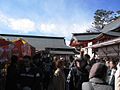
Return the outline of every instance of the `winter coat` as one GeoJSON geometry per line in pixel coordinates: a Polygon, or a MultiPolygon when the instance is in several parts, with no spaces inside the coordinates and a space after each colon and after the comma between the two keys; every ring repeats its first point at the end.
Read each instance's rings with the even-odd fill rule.
{"type": "Polygon", "coordinates": [[[18,78],[18,74],[17,71],[18,73],[16,65],[12,65],[14,64],[10,65],[7,69],[7,74],[6,79],[5,90],[17,90],[18,88],[17,89],[17,84],[18,80],[17,82],[18,78]]]}
{"type": "Polygon", "coordinates": [[[21,88],[28,87],[32,89],[30,90],[37,90],[35,89],[37,82],[36,84],[37,77],[36,68],[32,67],[27,68],[23,67],[25,68],[21,68],[19,75],[19,83],[21,88]]]}
{"type": "Polygon", "coordinates": [[[54,90],[65,90],[65,75],[63,70],[62,72],[62,70],[58,68],[55,72],[54,75],[53,80],[53,84],[54,90]]]}
{"type": "Polygon", "coordinates": [[[120,64],[116,65],[119,67],[118,68],[115,74],[115,90],[120,90],[120,66],[118,66],[120,64]]]}
{"type": "Polygon", "coordinates": [[[69,86],[69,90],[81,90],[82,84],[83,82],[87,82],[88,80],[88,74],[87,70],[83,69],[85,70],[81,69],[80,71],[77,67],[73,67],[70,71],[67,78],[67,82],[69,86]]]}
{"type": "Polygon", "coordinates": [[[111,86],[107,85],[105,82],[98,78],[92,78],[88,81],[90,82],[84,82],[82,85],[82,90],[113,90],[111,86]]]}
{"type": "Polygon", "coordinates": [[[120,75],[119,77],[115,77],[115,90],[120,90],[120,75]]]}
{"type": "Polygon", "coordinates": [[[110,77],[109,80],[108,84],[112,86],[114,89],[115,85],[115,77],[116,69],[111,69],[110,77]]]}

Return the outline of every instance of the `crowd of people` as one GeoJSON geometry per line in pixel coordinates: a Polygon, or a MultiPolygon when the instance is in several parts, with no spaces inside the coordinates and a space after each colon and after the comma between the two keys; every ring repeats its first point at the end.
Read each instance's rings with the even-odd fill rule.
{"type": "MultiPolygon", "coordinates": [[[[112,58],[108,57],[106,58],[96,59],[94,58],[90,59],[90,56],[87,54],[84,55],[79,58],[73,57],[71,56],[68,62],[64,58],[58,57],[53,57],[48,55],[40,54],[42,55],[38,54],[33,57],[27,56],[27,55],[22,58],[22,60],[18,60],[18,57],[14,55],[11,58],[9,65],[7,66],[6,73],[4,77],[5,83],[3,86],[1,81],[0,84],[1,89],[0,90],[120,90],[120,66],[119,59],[117,58],[112,58]]],[[[1,77],[3,77],[1,73],[0,76],[1,77]]]]}

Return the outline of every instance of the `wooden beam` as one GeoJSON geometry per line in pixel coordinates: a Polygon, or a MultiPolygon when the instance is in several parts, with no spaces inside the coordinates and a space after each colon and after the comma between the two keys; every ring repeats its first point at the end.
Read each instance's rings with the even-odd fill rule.
{"type": "Polygon", "coordinates": [[[107,53],[105,52],[103,48],[101,48],[101,49],[106,56],[107,58],[107,53]]]}
{"type": "Polygon", "coordinates": [[[112,48],[117,54],[119,57],[119,44],[117,44],[118,46],[118,51],[111,45],[112,48]]]}

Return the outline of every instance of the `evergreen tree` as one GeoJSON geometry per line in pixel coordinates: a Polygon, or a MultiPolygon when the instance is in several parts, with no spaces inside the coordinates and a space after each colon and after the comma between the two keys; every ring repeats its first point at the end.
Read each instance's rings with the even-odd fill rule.
{"type": "Polygon", "coordinates": [[[97,9],[99,10],[96,10],[94,14],[96,14],[94,16],[94,20],[92,24],[92,27],[85,31],[89,33],[90,32],[100,32],[104,27],[104,26],[112,21],[113,21],[119,18],[120,16],[120,10],[116,11],[116,12],[109,10],[97,9]]]}
{"type": "Polygon", "coordinates": [[[102,29],[103,29],[104,26],[112,21],[114,17],[115,17],[114,12],[109,10],[109,11],[101,9],[97,9],[99,10],[96,10],[94,18],[93,27],[95,27],[96,30],[99,31],[102,29]]]}

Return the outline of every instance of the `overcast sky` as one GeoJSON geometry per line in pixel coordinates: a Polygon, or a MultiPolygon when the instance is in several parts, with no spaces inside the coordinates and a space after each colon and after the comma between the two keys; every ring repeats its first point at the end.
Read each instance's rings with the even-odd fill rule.
{"type": "Polygon", "coordinates": [[[0,33],[5,34],[16,34],[27,35],[52,36],[56,36],[65,37],[67,44],[70,39],[71,39],[72,33],[81,33],[86,31],[86,29],[90,28],[91,24],[93,21],[94,12],[98,9],[113,10],[113,11],[120,10],[120,0],[0,0],[0,33]]]}

